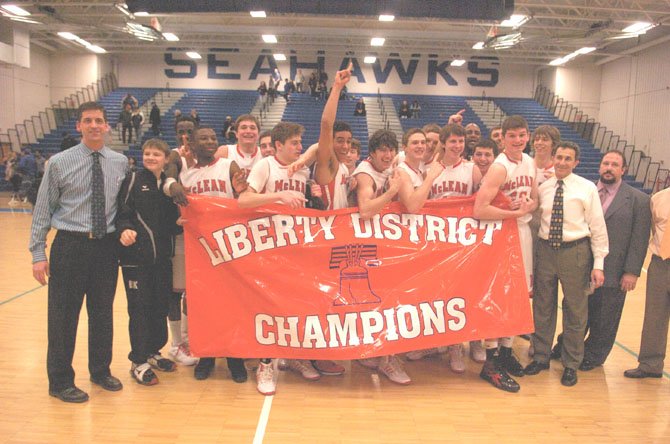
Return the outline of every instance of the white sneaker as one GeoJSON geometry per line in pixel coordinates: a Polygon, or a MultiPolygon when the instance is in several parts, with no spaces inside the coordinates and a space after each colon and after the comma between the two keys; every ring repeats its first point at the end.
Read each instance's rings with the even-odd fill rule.
{"type": "Polygon", "coordinates": [[[474,361],[478,363],[484,363],[486,360],[486,352],[482,344],[480,339],[476,341],[470,341],[470,358],[474,361]]]}
{"type": "Polygon", "coordinates": [[[321,374],[315,369],[309,360],[301,360],[289,359],[284,362],[280,362],[280,368],[285,369],[289,369],[297,372],[301,374],[305,379],[310,380],[317,380],[321,378],[321,374]]]}
{"type": "Polygon", "coordinates": [[[407,373],[404,370],[402,364],[395,354],[382,359],[382,363],[379,365],[378,370],[386,376],[393,382],[398,384],[405,385],[409,384],[411,380],[407,373]]]}
{"type": "Polygon", "coordinates": [[[276,383],[274,379],[274,371],[272,363],[266,363],[260,362],[258,369],[256,373],[257,384],[257,388],[258,392],[262,394],[267,396],[274,395],[276,391],[276,383]]]}
{"type": "Polygon", "coordinates": [[[183,365],[190,366],[196,365],[198,362],[198,358],[192,356],[189,346],[185,343],[183,343],[178,346],[171,346],[169,351],[169,355],[177,362],[183,365]]]}
{"type": "Polygon", "coordinates": [[[449,346],[448,350],[449,356],[449,361],[450,369],[454,372],[459,374],[465,372],[465,364],[463,360],[463,349],[462,344],[457,344],[455,345],[449,346]]]}
{"type": "Polygon", "coordinates": [[[376,370],[378,367],[380,362],[380,358],[376,357],[372,358],[360,359],[356,361],[361,365],[367,368],[376,370]]]}

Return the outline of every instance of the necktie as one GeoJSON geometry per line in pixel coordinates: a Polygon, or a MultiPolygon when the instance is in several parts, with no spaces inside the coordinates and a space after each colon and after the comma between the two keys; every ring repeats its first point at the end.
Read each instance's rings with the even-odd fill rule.
{"type": "Polygon", "coordinates": [[[599,195],[601,202],[601,204],[604,204],[607,198],[608,194],[608,192],[606,188],[604,187],[599,190],[599,195]]]}
{"type": "Polygon", "coordinates": [[[100,162],[100,153],[95,151],[92,155],[93,160],[91,182],[92,195],[91,196],[91,206],[92,234],[94,238],[99,239],[103,238],[106,234],[107,228],[105,208],[104,179],[102,168],[100,162]]]}
{"type": "Polygon", "coordinates": [[[549,240],[550,246],[554,249],[559,249],[562,241],[563,221],[563,180],[558,180],[552,209],[549,233],[549,240]]]}

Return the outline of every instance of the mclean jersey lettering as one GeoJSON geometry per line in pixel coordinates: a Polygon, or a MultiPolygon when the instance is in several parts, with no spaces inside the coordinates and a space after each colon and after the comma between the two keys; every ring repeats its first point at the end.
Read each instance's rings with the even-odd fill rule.
{"type": "Polygon", "coordinates": [[[251,154],[245,153],[241,151],[237,145],[227,145],[228,149],[228,154],[227,158],[232,160],[236,162],[238,166],[248,174],[251,170],[255,164],[263,158],[259,148],[255,146],[255,151],[251,154]]]}
{"type": "Polygon", "coordinates": [[[350,174],[348,168],[343,163],[339,163],[339,166],[335,176],[331,182],[326,185],[321,185],[320,187],[322,192],[323,200],[326,205],[328,210],[340,209],[349,207],[347,197],[348,187],[347,185],[350,174]]]}
{"type": "Polygon", "coordinates": [[[374,183],[374,189],[375,193],[374,197],[379,197],[384,193],[387,181],[391,173],[391,169],[388,169],[381,172],[377,171],[372,164],[367,158],[359,164],[352,174],[354,177],[360,174],[366,174],[372,178],[374,183]]]}
{"type": "Polygon", "coordinates": [[[476,165],[471,162],[465,162],[461,160],[455,164],[448,166],[443,165],[444,169],[438,177],[433,182],[428,199],[439,199],[451,196],[467,196],[473,194],[473,169],[476,165]]]}
{"type": "Polygon", "coordinates": [[[421,171],[415,169],[411,166],[405,161],[402,161],[398,166],[398,168],[406,173],[410,177],[413,187],[416,188],[420,186],[423,182],[423,175],[421,171]]]}
{"type": "Polygon", "coordinates": [[[247,179],[249,185],[258,193],[270,193],[282,191],[289,191],[299,197],[304,197],[307,181],[309,177],[309,169],[305,167],[294,173],[290,178],[288,175],[288,165],[284,165],[277,160],[273,155],[262,159],[254,165],[247,179]]]}
{"type": "Polygon", "coordinates": [[[230,179],[230,167],[233,161],[229,159],[218,158],[207,165],[201,166],[197,165],[187,170],[182,169],[180,173],[180,180],[188,193],[219,197],[234,198],[233,188],[230,179]]]}
{"type": "MultiPolygon", "coordinates": [[[[522,152],[522,157],[520,161],[511,160],[505,153],[501,153],[493,163],[498,164],[504,167],[506,171],[506,178],[500,190],[512,200],[525,197],[530,198],[533,185],[537,174],[534,160],[526,154],[522,152]]],[[[527,223],[532,219],[532,214],[529,213],[517,218],[517,221],[527,223]]]]}

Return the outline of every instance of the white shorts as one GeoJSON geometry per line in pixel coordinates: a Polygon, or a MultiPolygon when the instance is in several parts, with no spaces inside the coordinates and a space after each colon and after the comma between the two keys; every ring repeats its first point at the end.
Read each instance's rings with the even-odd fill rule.
{"type": "Polygon", "coordinates": [[[172,260],[173,274],[173,292],[181,292],[185,291],[185,264],[184,241],[184,234],[180,234],[175,237],[175,252],[172,260]]]}

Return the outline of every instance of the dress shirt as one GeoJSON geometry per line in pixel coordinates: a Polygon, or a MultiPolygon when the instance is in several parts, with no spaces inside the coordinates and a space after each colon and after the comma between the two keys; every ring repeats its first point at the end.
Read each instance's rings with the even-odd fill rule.
{"type": "MultiPolygon", "coordinates": [[[[51,158],[47,165],[33,213],[30,247],[34,262],[46,261],[46,236],[51,227],[61,230],[85,233],[92,231],[91,210],[91,199],[92,193],[91,182],[93,158],[92,151],[85,144],[81,143],[71,149],[58,153],[51,158]]],[[[104,177],[105,206],[107,233],[115,232],[114,222],[117,210],[117,196],[128,169],[128,162],[126,157],[104,146],[100,151],[100,161],[104,177]]]]}
{"type": "MultiPolygon", "coordinates": [[[[594,260],[594,269],[603,270],[604,260],[609,251],[607,230],[598,191],[595,184],[575,174],[571,174],[563,179],[564,198],[563,237],[562,242],[571,242],[587,237],[591,238],[590,242],[594,260]]],[[[557,184],[557,177],[552,177],[542,184],[538,190],[541,213],[541,223],[538,236],[544,240],[548,239],[552,207],[557,184]]]]}
{"type": "Polygon", "coordinates": [[[661,242],[665,233],[667,224],[670,217],[670,188],[667,188],[654,194],[651,198],[652,226],[652,237],[649,246],[651,253],[656,255],[660,255],[660,250],[661,242]]]}
{"type": "Polygon", "coordinates": [[[621,185],[622,181],[620,180],[612,184],[605,184],[599,180],[597,184],[597,188],[600,195],[603,191],[607,194],[604,200],[601,200],[603,211],[603,213],[606,213],[609,206],[612,202],[618,191],[621,185]]]}

